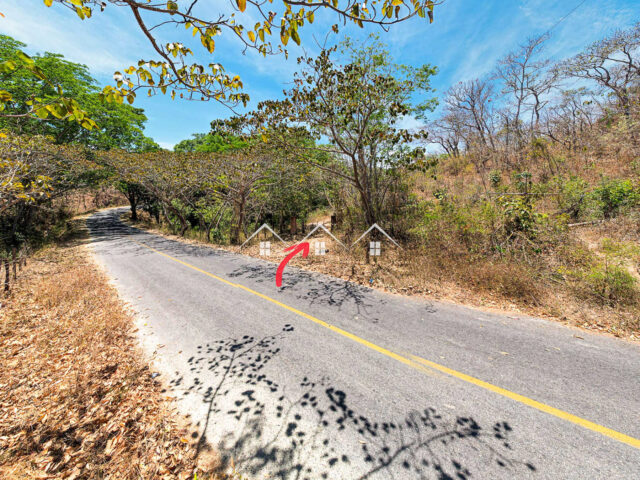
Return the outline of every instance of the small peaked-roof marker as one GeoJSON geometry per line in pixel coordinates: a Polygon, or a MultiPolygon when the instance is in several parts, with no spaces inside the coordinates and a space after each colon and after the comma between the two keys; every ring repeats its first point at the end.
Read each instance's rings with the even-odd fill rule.
{"type": "Polygon", "coordinates": [[[286,242],[266,223],[265,223],[259,227],[251,236],[246,239],[244,243],[239,248],[243,248],[247,242],[248,242],[261,231],[266,228],[266,229],[285,245],[286,245],[286,242]]]}
{"type": "Polygon", "coordinates": [[[354,242],[353,243],[351,247],[355,246],[360,240],[361,240],[370,232],[375,228],[379,231],[388,239],[395,245],[399,248],[401,248],[401,246],[391,237],[376,223],[375,223],[366,231],[354,242]]]}
{"type": "Polygon", "coordinates": [[[319,223],[300,241],[300,243],[306,241],[316,230],[321,229],[326,233],[332,238],[346,250],[348,250],[348,247],[347,247],[334,236],[323,224],[319,223]]]}

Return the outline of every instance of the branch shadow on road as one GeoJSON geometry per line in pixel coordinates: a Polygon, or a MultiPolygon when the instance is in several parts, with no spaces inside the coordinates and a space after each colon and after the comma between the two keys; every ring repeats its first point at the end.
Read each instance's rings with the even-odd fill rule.
{"type": "MultiPolygon", "coordinates": [[[[248,280],[253,283],[269,285],[273,284],[277,265],[262,260],[245,257],[226,251],[181,242],[150,234],[121,222],[118,217],[124,209],[94,215],[86,221],[91,233],[93,243],[108,242],[109,246],[103,253],[117,255],[129,254],[138,255],[152,255],[154,252],[130,240],[137,240],[145,245],[175,257],[212,258],[224,258],[231,262],[239,262],[239,266],[227,274],[230,279],[241,280],[248,280]]],[[[311,308],[315,306],[329,306],[348,313],[353,321],[371,324],[378,324],[380,320],[376,313],[387,303],[382,297],[376,296],[370,288],[354,283],[332,278],[291,267],[286,271],[286,282],[277,292],[291,294],[311,308]]],[[[427,313],[437,313],[432,306],[427,305],[427,313]]]]}
{"type": "MultiPolygon", "coordinates": [[[[372,323],[379,323],[379,318],[372,313],[387,302],[379,298],[374,298],[372,292],[369,288],[350,282],[337,279],[324,278],[319,275],[297,269],[290,269],[286,274],[286,284],[279,288],[279,292],[289,292],[297,298],[311,306],[317,305],[334,307],[339,311],[345,308],[350,308],[358,319],[372,323]]],[[[275,265],[253,263],[240,266],[227,275],[232,278],[248,279],[257,283],[274,283],[276,269],[275,265]]]]}
{"type": "Polygon", "coordinates": [[[182,390],[182,396],[196,395],[206,408],[206,414],[199,423],[198,452],[213,448],[221,455],[222,465],[234,464],[242,473],[254,478],[303,479],[437,478],[466,480],[477,473],[481,478],[512,477],[537,472],[531,463],[512,458],[516,454],[510,443],[513,428],[504,420],[483,427],[471,417],[442,414],[428,404],[396,418],[366,411],[366,404],[349,398],[347,385],[334,385],[329,376],[313,379],[304,376],[294,385],[283,386],[274,377],[278,371],[269,368],[294,329],[286,324],[278,333],[260,338],[249,335],[238,338],[228,338],[198,346],[198,354],[188,359],[189,375],[176,377],[171,382],[173,390],[182,390]]]}

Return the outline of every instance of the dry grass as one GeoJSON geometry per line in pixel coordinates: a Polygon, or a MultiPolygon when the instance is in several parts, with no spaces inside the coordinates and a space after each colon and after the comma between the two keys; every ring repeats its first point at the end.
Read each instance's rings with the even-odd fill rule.
{"type": "MultiPolygon", "coordinates": [[[[410,247],[400,250],[383,246],[383,256],[366,264],[364,248],[345,252],[329,238],[317,235],[311,241],[311,252],[306,260],[297,255],[289,264],[301,268],[326,274],[391,293],[415,296],[460,304],[510,315],[528,315],[542,317],[595,332],[604,333],[633,340],[640,340],[640,302],[630,304],[602,302],[586,291],[590,287],[583,278],[562,277],[553,273],[562,266],[585,270],[594,259],[593,253],[579,238],[567,237],[563,243],[564,253],[557,251],[542,256],[531,263],[508,258],[499,259],[482,256],[471,258],[466,248],[456,242],[453,236],[443,235],[441,243],[410,247]],[[325,256],[314,256],[313,247],[314,241],[324,241],[330,252],[325,256]]],[[[204,244],[199,240],[181,238],[163,231],[144,217],[136,226],[184,242],[204,244]]],[[[260,258],[258,240],[244,248],[216,245],[210,246],[260,258]]],[[[271,241],[271,261],[278,261],[286,256],[280,243],[271,241]]],[[[620,232],[629,232],[627,223],[623,226],[598,227],[598,235],[602,235],[601,228],[608,228],[620,232]]],[[[128,221],[128,217],[123,215],[123,220],[128,221]]]]}
{"type": "Polygon", "coordinates": [[[194,441],[179,416],[172,411],[172,401],[161,394],[162,386],[151,377],[151,372],[136,344],[132,316],[126,312],[106,277],[91,260],[84,245],[48,248],[33,259],[17,283],[14,291],[0,310],[0,414],[0,477],[8,479],[37,478],[127,479],[184,478],[219,478],[203,471],[204,465],[197,465],[194,441]]]}

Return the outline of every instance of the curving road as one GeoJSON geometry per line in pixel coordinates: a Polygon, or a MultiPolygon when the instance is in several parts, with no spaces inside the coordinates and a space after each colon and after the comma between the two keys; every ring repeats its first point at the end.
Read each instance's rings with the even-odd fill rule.
{"type": "Polygon", "coordinates": [[[624,341],[590,334],[539,319],[502,316],[462,307],[389,295],[334,278],[286,267],[282,289],[274,286],[276,264],[223,251],[181,243],[130,228],[119,221],[122,209],[99,212],[88,219],[95,255],[114,280],[123,299],[139,313],[140,337],[146,350],[155,354],[155,366],[178,398],[178,408],[191,417],[199,432],[201,449],[215,448],[251,479],[500,479],[526,478],[553,479],[640,479],[640,347],[624,341]]]}

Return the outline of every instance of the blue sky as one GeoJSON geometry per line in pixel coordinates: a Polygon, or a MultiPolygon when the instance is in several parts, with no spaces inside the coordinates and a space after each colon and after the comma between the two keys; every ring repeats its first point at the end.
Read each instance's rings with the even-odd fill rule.
{"type": "MultiPolygon", "coordinates": [[[[397,25],[386,33],[372,27],[363,29],[352,26],[342,27],[340,34],[328,36],[330,44],[340,40],[345,33],[359,39],[377,30],[399,63],[417,65],[428,63],[439,66],[439,73],[432,81],[439,97],[452,84],[484,75],[491,71],[496,61],[528,37],[540,35],[553,26],[582,0],[446,0],[436,8],[434,24],[418,19],[397,25]]],[[[0,10],[6,17],[0,17],[0,31],[27,44],[29,53],[48,51],[60,53],[70,60],[88,65],[95,78],[102,84],[110,83],[114,72],[142,59],[155,59],[153,52],[127,10],[109,5],[104,13],[95,12],[93,19],[82,21],[71,12],[58,5],[48,8],[39,0],[0,0],[0,10]]],[[[160,34],[164,41],[181,41],[198,53],[196,59],[205,63],[218,62],[224,65],[228,73],[240,74],[254,106],[257,101],[281,96],[297,67],[295,59],[303,50],[293,45],[288,61],[283,57],[263,58],[252,51],[243,56],[236,40],[227,31],[220,37],[213,55],[208,55],[185,35],[183,30],[165,29],[160,34]]],[[[586,0],[584,4],[556,27],[547,46],[547,55],[555,60],[574,54],[587,44],[597,40],[616,28],[628,28],[640,19],[640,0],[586,0]]],[[[134,105],[144,108],[149,119],[146,133],[167,149],[196,132],[207,132],[211,119],[229,116],[229,110],[214,102],[173,101],[167,96],[145,97],[141,94],[134,105]]],[[[314,25],[302,32],[302,45],[311,55],[319,50],[315,39],[323,39],[335,20],[328,14],[317,15],[314,25]]]]}

